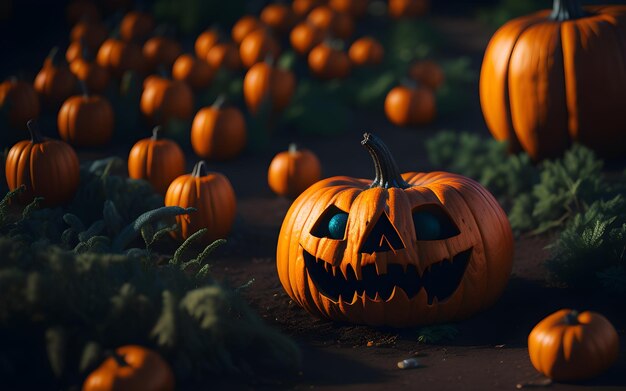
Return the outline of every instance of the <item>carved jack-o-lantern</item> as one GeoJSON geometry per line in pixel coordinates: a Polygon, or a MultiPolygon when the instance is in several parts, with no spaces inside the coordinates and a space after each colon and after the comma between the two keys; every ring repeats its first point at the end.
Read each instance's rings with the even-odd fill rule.
{"type": "Polygon", "coordinates": [[[341,176],[329,178],[316,183],[299,196],[291,206],[282,225],[277,248],[277,269],[283,287],[292,299],[314,315],[348,322],[399,327],[450,321],[464,318],[491,305],[503,291],[511,270],[513,251],[513,237],[507,217],[492,195],[477,182],[459,175],[442,172],[400,174],[393,157],[381,140],[370,134],[365,134],[362,144],[368,149],[374,161],[376,172],[374,181],[341,176]]]}

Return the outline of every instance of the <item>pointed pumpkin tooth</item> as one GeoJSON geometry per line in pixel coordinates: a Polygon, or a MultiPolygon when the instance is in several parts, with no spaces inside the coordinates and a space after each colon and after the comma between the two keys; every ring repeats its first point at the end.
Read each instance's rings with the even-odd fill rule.
{"type": "Polygon", "coordinates": [[[348,277],[347,276],[347,271],[348,263],[342,262],[339,267],[340,270],[343,276],[343,277],[347,282],[348,277]]]}
{"type": "Polygon", "coordinates": [[[352,305],[356,303],[360,298],[357,292],[355,291],[351,302],[350,304],[352,305]]]}
{"type": "Polygon", "coordinates": [[[337,267],[335,266],[331,266],[332,273],[333,277],[336,277],[337,275],[337,267]]]}
{"type": "Polygon", "coordinates": [[[432,306],[437,306],[438,304],[438,300],[437,296],[435,296],[432,301],[432,305],[431,303],[432,306]]]}
{"type": "Polygon", "coordinates": [[[376,294],[373,300],[377,302],[383,301],[381,296],[380,296],[378,292],[376,292],[376,294]]]}
{"type": "Polygon", "coordinates": [[[358,262],[353,265],[353,266],[357,281],[358,280],[362,280],[362,268],[360,263],[358,262]]]}
{"type": "Polygon", "coordinates": [[[387,302],[391,301],[395,301],[403,304],[408,302],[409,298],[405,291],[402,288],[395,285],[389,298],[387,302]]]}

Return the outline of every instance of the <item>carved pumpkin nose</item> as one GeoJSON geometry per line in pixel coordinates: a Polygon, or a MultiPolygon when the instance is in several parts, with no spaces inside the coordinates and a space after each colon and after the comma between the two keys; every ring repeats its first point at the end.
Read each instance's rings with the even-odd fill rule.
{"type": "Polygon", "coordinates": [[[396,252],[397,250],[405,248],[405,246],[398,232],[389,219],[386,213],[382,213],[375,225],[361,247],[361,252],[371,254],[375,252],[384,252],[391,251],[396,252]]]}

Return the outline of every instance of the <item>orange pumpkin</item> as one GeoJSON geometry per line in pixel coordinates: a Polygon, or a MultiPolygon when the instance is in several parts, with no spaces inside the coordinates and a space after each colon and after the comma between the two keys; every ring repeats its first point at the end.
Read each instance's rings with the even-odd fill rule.
{"type": "Polygon", "coordinates": [[[81,42],[91,50],[95,52],[107,38],[108,34],[107,28],[102,23],[81,21],[73,27],[70,33],[70,42],[81,42]]]}
{"type": "Polygon", "coordinates": [[[580,313],[569,309],[562,309],[548,316],[535,326],[528,337],[528,347],[531,364],[542,374],[558,381],[571,381],[588,379],[597,376],[609,368],[617,360],[619,352],[619,337],[614,327],[605,317],[598,313],[588,311],[580,313]]]}
{"type": "Polygon", "coordinates": [[[295,144],[291,144],[287,151],[279,152],[271,161],[268,171],[268,183],[272,191],[278,195],[295,198],[312,185],[321,179],[321,165],[316,155],[308,149],[298,149],[295,144]]]}
{"type": "Polygon", "coordinates": [[[66,49],[66,53],[65,57],[67,62],[70,63],[75,60],[81,58],[82,58],[84,52],[87,48],[87,45],[80,41],[76,41],[70,43],[67,50],[66,49]]]}
{"type": "Polygon", "coordinates": [[[26,129],[26,124],[29,119],[35,119],[39,117],[40,109],[39,98],[36,91],[31,84],[17,79],[13,77],[0,84],[0,113],[5,113],[10,126],[17,129],[26,129]]]}
{"type": "Polygon", "coordinates": [[[523,149],[535,160],[559,156],[573,142],[584,144],[603,156],[623,156],[626,151],[626,112],[623,104],[626,100],[626,74],[624,60],[626,53],[626,6],[601,6],[580,8],[580,1],[554,0],[554,10],[542,11],[515,19],[504,25],[494,34],[485,52],[480,77],[480,102],[488,128],[497,140],[507,140],[513,150],[523,149]]]}
{"type": "Polygon", "coordinates": [[[254,115],[258,112],[262,105],[268,104],[272,112],[277,112],[282,110],[288,106],[295,91],[296,84],[295,77],[291,71],[274,67],[266,62],[260,62],[251,67],[245,75],[243,86],[243,93],[248,108],[254,115]]]}
{"type": "Polygon", "coordinates": [[[231,31],[231,36],[234,42],[239,45],[248,34],[260,28],[264,27],[262,23],[254,16],[250,15],[243,15],[234,25],[231,31]]]}
{"type": "Polygon", "coordinates": [[[350,47],[348,54],[351,61],[354,65],[362,66],[379,64],[383,61],[384,55],[384,48],[377,40],[371,37],[362,37],[355,41],[350,47]]]}
{"type": "Polygon", "coordinates": [[[152,33],[155,27],[155,22],[153,17],[147,13],[136,11],[131,11],[125,15],[120,24],[120,36],[124,41],[141,43],[152,33]]]}
{"type": "Polygon", "coordinates": [[[151,138],[145,138],[140,140],[135,143],[130,152],[128,158],[128,172],[130,178],[147,180],[157,192],[164,195],[172,181],[185,173],[186,164],[184,153],[177,143],[171,140],[158,138],[158,134],[160,126],[153,128],[153,134],[151,138]]]}
{"type": "Polygon", "coordinates": [[[411,172],[401,174],[392,155],[382,141],[371,134],[365,134],[362,144],[372,156],[376,175],[374,180],[339,176],[321,180],[304,191],[292,204],[283,222],[279,236],[276,255],[278,275],[284,289],[293,300],[315,316],[353,323],[402,327],[454,321],[466,318],[492,305],[503,291],[511,271],[513,255],[513,235],[506,215],[492,195],[474,180],[459,175],[442,172],[421,173],[411,172]]]}
{"type": "Polygon", "coordinates": [[[202,228],[207,228],[207,233],[201,238],[206,244],[227,236],[231,230],[236,214],[236,200],[235,193],[229,181],[224,175],[214,172],[207,172],[205,162],[200,161],[195,166],[191,174],[183,175],[175,179],[170,185],[165,196],[165,206],[192,207],[198,209],[193,214],[175,217],[181,231],[172,232],[173,237],[183,240],[202,228]]]}
{"type": "Polygon", "coordinates": [[[57,206],[68,202],[73,198],[79,183],[79,160],[73,148],[62,141],[44,138],[42,137],[34,120],[28,120],[28,126],[31,136],[31,140],[20,141],[9,150],[5,165],[5,174],[9,190],[14,190],[23,185],[27,188],[20,198],[23,202],[28,203],[35,197],[44,197],[43,204],[47,206],[57,206]]]}
{"type": "Polygon", "coordinates": [[[329,7],[335,10],[335,11],[345,13],[355,18],[360,18],[364,16],[367,10],[368,0],[329,0],[329,7]]]}
{"type": "Polygon", "coordinates": [[[194,100],[193,93],[189,86],[184,82],[152,75],[145,79],[144,86],[140,101],[140,109],[142,113],[154,123],[164,123],[174,118],[181,119],[187,119],[192,116],[194,107],[194,100]]]}
{"type": "Polygon", "coordinates": [[[305,21],[304,21],[293,28],[290,34],[290,41],[293,48],[299,55],[308,55],[312,48],[316,46],[322,42],[324,38],[324,32],[314,25],[305,21]]]}
{"type": "Polygon", "coordinates": [[[162,66],[169,70],[172,66],[177,58],[182,54],[182,47],[176,40],[162,36],[156,36],[147,40],[144,44],[142,50],[143,56],[145,60],[148,72],[153,71],[159,66],[162,66]]]}
{"type": "Polygon", "coordinates": [[[269,56],[276,59],[280,54],[280,45],[267,29],[257,29],[247,35],[241,43],[239,50],[241,62],[246,68],[250,68],[255,64],[263,61],[269,56]]]}
{"type": "Polygon", "coordinates": [[[208,52],[205,59],[208,64],[214,69],[217,70],[221,68],[232,70],[239,70],[242,66],[241,61],[237,47],[233,43],[227,42],[215,44],[208,52]]]}
{"type": "Polygon", "coordinates": [[[73,25],[81,21],[94,22],[100,21],[101,17],[100,12],[97,6],[94,2],[87,0],[74,0],[67,5],[66,10],[66,17],[69,24],[73,25]]]}
{"type": "Polygon", "coordinates": [[[97,53],[96,62],[117,77],[121,77],[126,71],[134,71],[139,73],[143,73],[145,68],[145,60],[144,60],[141,47],[131,42],[126,42],[111,38],[103,43],[97,53]]]}
{"type": "Polygon", "coordinates": [[[175,379],[172,370],[166,361],[156,352],[138,345],[127,345],[115,349],[114,353],[88,376],[82,386],[82,391],[175,391],[175,379]]]}
{"type": "Polygon", "coordinates": [[[102,93],[107,88],[109,80],[109,72],[104,67],[93,61],[87,51],[88,49],[84,48],[83,53],[80,57],[69,63],[70,70],[76,77],[80,81],[84,82],[89,90],[98,93],[102,93]]]}
{"type": "Polygon", "coordinates": [[[222,108],[223,100],[221,96],[212,106],[203,108],[198,111],[193,121],[191,132],[191,142],[194,152],[199,156],[207,159],[224,160],[233,158],[239,155],[245,146],[247,135],[245,119],[243,115],[237,108],[231,107],[222,108]]]}
{"type": "Polygon", "coordinates": [[[172,79],[184,81],[194,89],[202,89],[208,86],[213,78],[214,74],[214,70],[206,61],[196,58],[189,54],[180,55],[175,62],[172,69],[172,79]]]}
{"type": "Polygon", "coordinates": [[[205,59],[209,50],[216,44],[220,41],[220,35],[218,29],[212,28],[204,31],[198,36],[195,42],[194,47],[195,52],[197,57],[201,59],[205,59]]]}
{"type": "Polygon", "coordinates": [[[388,0],[388,13],[391,17],[396,19],[405,18],[412,18],[424,15],[428,11],[429,5],[429,0],[388,0]]]}
{"type": "Polygon", "coordinates": [[[307,17],[307,21],[320,29],[326,33],[341,39],[348,39],[353,35],[355,28],[353,20],[348,14],[341,12],[337,12],[326,6],[319,6],[312,10],[307,17]]]}
{"type": "Polygon", "coordinates": [[[106,98],[98,95],[89,95],[85,88],[83,95],[72,96],[65,101],[58,112],[57,121],[59,134],[62,139],[74,146],[81,147],[96,147],[105,145],[109,142],[113,133],[114,123],[114,113],[111,105],[106,98]]]}
{"type": "Polygon", "coordinates": [[[292,9],[297,18],[304,18],[308,15],[310,11],[317,7],[326,3],[326,0],[292,0],[292,9]]]}
{"type": "Polygon", "coordinates": [[[289,31],[295,22],[295,16],[290,6],[286,4],[276,3],[266,5],[261,12],[260,17],[261,22],[278,32],[284,33],[289,31]]]}
{"type": "Polygon", "coordinates": [[[58,48],[54,47],[46,59],[42,68],[37,75],[33,84],[36,91],[46,99],[49,103],[56,103],[61,102],[72,94],[76,87],[76,78],[70,71],[65,63],[58,62],[58,48]]]}
{"type": "Polygon", "coordinates": [[[415,126],[427,124],[434,120],[436,113],[436,102],[434,94],[430,89],[417,86],[413,87],[406,85],[402,85],[393,88],[386,96],[384,107],[386,115],[389,121],[398,126],[415,126]]]}
{"type": "Polygon", "coordinates": [[[344,78],[350,75],[351,69],[351,64],[350,59],[346,53],[338,48],[333,42],[323,42],[312,49],[308,56],[308,62],[309,68],[314,75],[319,78],[329,80],[327,79],[344,78]]]}
{"type": "Polygon", "coordinates": [[[445,75],[442,68],[435,62],[430,60],[425,60],[421,61],[418,61],[411,65],[408,72],[410,78],[434,90],[438,89],[445,81],[445,75]]]}

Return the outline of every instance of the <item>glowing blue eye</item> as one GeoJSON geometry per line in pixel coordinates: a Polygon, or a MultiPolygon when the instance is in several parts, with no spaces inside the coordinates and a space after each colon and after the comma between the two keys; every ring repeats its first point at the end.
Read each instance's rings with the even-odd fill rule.
{"type": "Polygon", "coordinates": [[[343,239],[345,233],[348,217],[348,213],[341,212],[336,214],[329,220],[328,227],[329,237],[338,240],[343,239]]]}
{"type": "Polygon", "coordinates": [[[439,221],[432,213],[423,211],[425,212],[415,212],[413,215],[413,219],[415,227],[416,235],[418,240],[434,240],[441,239],[441,225],[439,221]]]}

